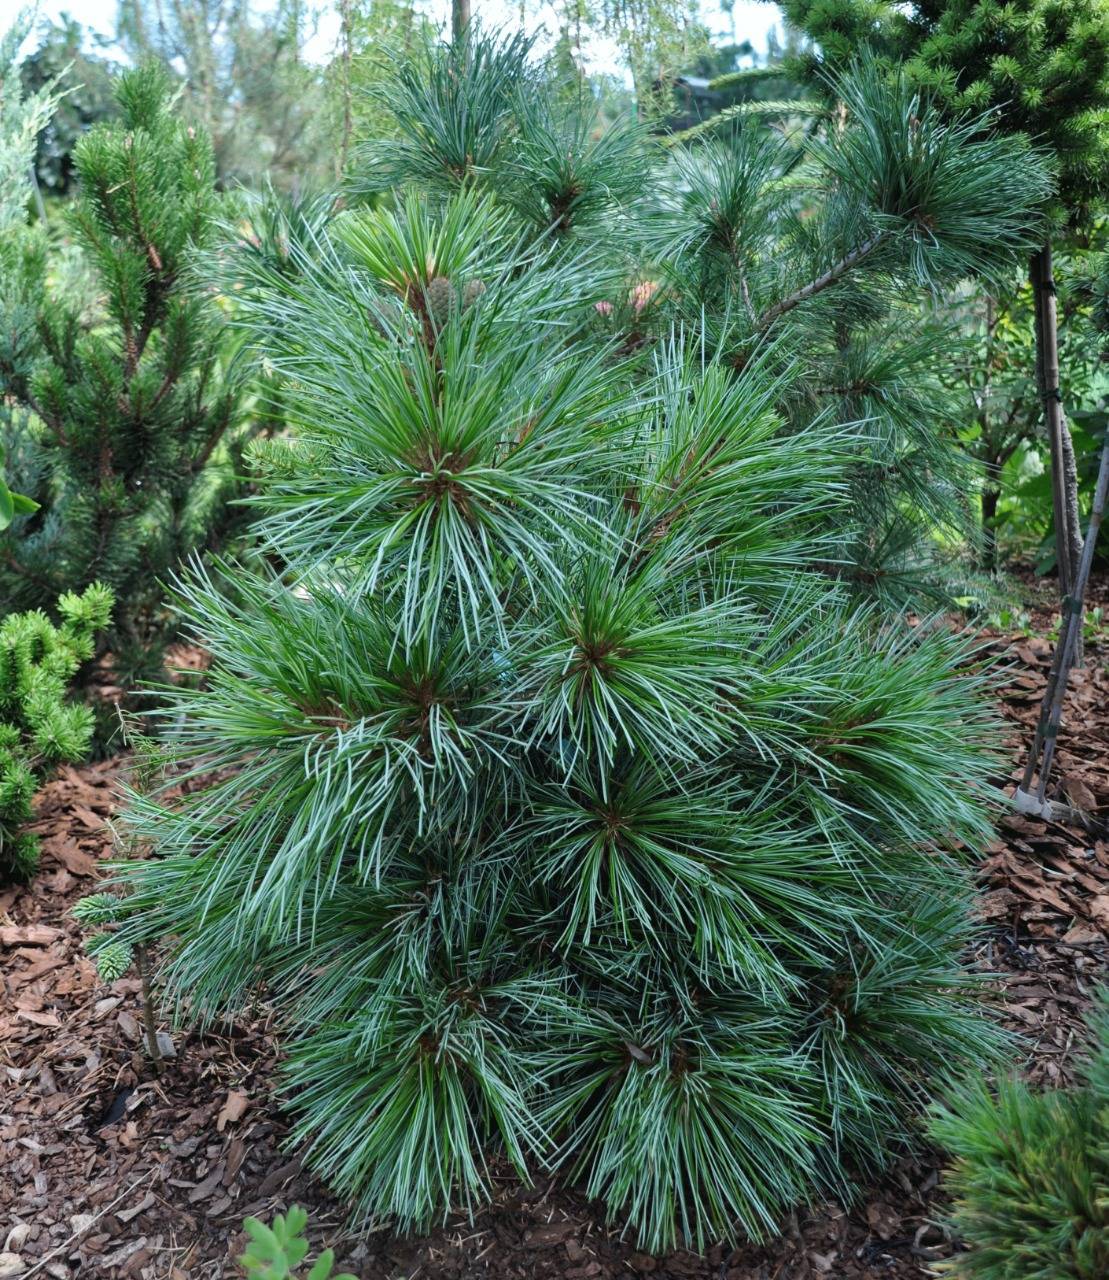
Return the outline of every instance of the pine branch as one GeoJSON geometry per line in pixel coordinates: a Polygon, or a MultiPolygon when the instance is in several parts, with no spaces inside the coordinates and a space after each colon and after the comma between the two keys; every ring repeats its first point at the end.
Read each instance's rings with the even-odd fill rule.
{"type": "Polygon", "coordinates": [[[763,331],[782,316],[836,283],[891,239],[891,232],[881,231],[847,254],[820,276],[798,290],[766,309],[759,318],[757,328],[763,331]]]}
{"type": "Polygon", "coordinates": [[[720,75],[709,82],[709,89],[713,91],[719,91],[750,83],[755,83],[765,79],[782,78],[788,74],[778,65],[744,69],[720,75]]]}
{"type": "Polygon", "coordinates": [[[715,115],[686,130],[668,135],[661,140],[663,146],[670,147],[690,141],[716,129],[722,125],[746,116],[775,116],[794,115],[823,116],[827,114],[827,107],[819,102],[798,99],[758,102],[745,102],[726,108],[715,115]]]}

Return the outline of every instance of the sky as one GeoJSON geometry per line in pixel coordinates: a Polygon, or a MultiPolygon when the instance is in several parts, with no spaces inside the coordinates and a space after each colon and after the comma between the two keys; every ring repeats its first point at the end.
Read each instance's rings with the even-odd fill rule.
{"type": "MultiPolygon", "coordinates": [[[[717,0],[701,0],[701,17],[712,33],[722,39],[731,39],[733,28],[739,41],[748,40],[759,50],[765,50],[767,32],[781,20],[776,5],[755,0],[735,0],[732,15],[726,14],[717,0]]],[[[39,0],[39,10],[46,17],[55,19],[64,11],[85,26],[110,36],[114,31],[117,0],[39,0]]],[[[474,10],[491,26],[516,24],[519,13],[519,0],[472,0],[474,10]]],[[[322,61],[328,57],[335,45],[337,26],[334,4],[330,4],[307,54],[322,61]]],[[[586,52],[590,71],[612,74],[618,70],[615,47],[598,38],[586,52]]],[[[543,25],[552,30],[553,7],[544,0],[525,0],[529,27],[543,25]]],[[[418,7],[435,20],[447,23],[450,11],[450,0],[424,0],[418,7]]],[[[0,7],[7,8],[7,0],[0,7]]]]}

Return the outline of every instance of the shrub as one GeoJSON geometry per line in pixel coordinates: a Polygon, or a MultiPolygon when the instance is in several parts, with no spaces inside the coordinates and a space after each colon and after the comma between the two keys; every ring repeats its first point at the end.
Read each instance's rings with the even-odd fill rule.
{"type": "Polygon", "coordinates": [[[494,1165],[568,1168],[652,1249],[775,1230],[780,1213],[824,1186],[846,1189],[906,1139],[908,1114],[953,1068],[992,1050],[959,959],[968,936],[968,887],[954,850],[984,838],[992,727],[958,642],[848,607],[839,583],[807,568],[842,495],[850,453],[834,423],[787,434],[775,412],[782,376],[754,360],[741,378],[674,345],[651,369],[596,348],[586,269],[564,245],[522,248],[505,211],[468,192],[347,215],[288,288],[275,276],[253,305],[298,438],[266,480],[261,537],[290,570],[267,580],[229,566],[191,577],[180,605],[213,660],[204,689],[175,689],[161,712],[196,779],[182,802],[157,792],[132,798],[130,824],[160,855],[127,870],[119,942],[166,938],[165,989],[200,1017],[236,1006],[261,981],[278,1003],[286,1035],[288,1096],[310,1164],[368,1216],[419,1228],[488,1197],[494,1165]]]}
{"type": "Polygon", "coordinates": [[[87,707],[65,701],[66,686],[82,662],[92,656],[95,634],[106,625],[113,605],[110,590],[93,584],[81,596],[66,594],[57,602],[62,624],[56,626],[41,611],[7,615],[0,624],[0,880],[30,878],[37,864],[37,842],[33,836],[18,829],[32,816],[32,800],[36,787],[54,763],[79,761],[87,750],[93,727],[92,713],[87,707]]]}
{"type": "Polygon", "coordinates": [[[968,1280],[1097,1280],[1109,1274],[1109,996],[1103,991],[1089,1026],[1093,1046],[1077,1088],[1037,1092],[1018,1079],[1003,1079],[993,1093],[979,1075],[971,1078],[934,1114],[933,1135],[955,1158],[945,1182],[954,1199],[953,1226],[970,1248],[951,1263],[951,1272],[968,1280]]]}
{"type": "Polygon", "coordinates": [[[46,289],[47,257],[21,266],[19,288],[6,289],[0,305],[5,336],[0,348],[0,394],[6,399],[9,479],[40,506],[35,512],[17,516],[0,539],[0,596],[17,608],[40,607],[63,591],[83,589],[95,580],[112,587],[117,602],[106,641],[111,647],[121,681],[160,670],[161,652],[174,627],[160,582],[185,556],[217,539],[234,480],[239,402],[236,384],[222,368],[225,339],[208,297],[185,290],[186,275],[215,225],[217,210],[210,140],[173,114],[169,81],[160,69],[150,66],[123,74],[117,87],[122,119],[89,130],[74,150],[80,190],[72,215],[73,232],[97,274],[105,311],[90,328],[67,298],[54,298],[46,289]]]}
{"type": "MultiPolygon", "coordinates": [[[[773,1232],[791,1205],[830,1189],[845,1195],[911,1137],[914,1113],[942,1082],[995,1048],[961,960],[971,930],[962,857],[987,835],[994,729],[969,652],[945,632],[864,606],[834,566],[863,513],[857,472],[871,463],[849,402],[794,414],[813,370],[802,348],[865,295],[835,287],[857,264],[863,214],[869,289],[889,291],[1013,254],[1035,212],[998,173],[1030,153],[945,124],[875,73],[849,103],[841,151],[812,147],[806,174],[824,164],[829,207],[783,209],[747,278],[753,305],[783,322],[767,342],[733,311],[744,273],[693,244],[723,210],[671,187],[651,237],[640,236],[624,151],[642,140],[578,130],[523,69],[484,85],[459,80],[523,55],[514,44],[477,55],[434,49],[426,73],[403,80],[404,139],[379,151],[384,172],[411,185],[373,210],[346,210],[286,240],[289,253],[239,252],[241,316],[276,381],[293,438],[262,450],[258,532],[270,576],[228,564],[193,573],[180,592],[182,615],[213,657],[204,688],[175,689],[159,713],[186,768],[186,788],[133,796],[128,820],[159,856],[125,870],[113,945],[165,939],[165,993],[200,1019],[233,1009],[264,983],[285,1030],[287,1096],[308,1162],[368,1218],[419,1229],[491,1196],[495,1169],[567,1169],[651,1250],[773,1232]],[[716,289],[735,344],[693,302],[700,281],[716,289]],[[627,251],[647,241],[668,259],[666,287],[627,251]],[[608,330],[621,297],[638,335],[608,330]],[[509,110],[513,92],[532,96],[526,113],[509,110]],[[819,263],[834,280],[810,289],[819,263]],[[521,192],[524,168],[544,178],[521,192]]],[[[791,187],[774,160],[729,228],[761,228],[751,209],[791,187]]],[[[882,398],[896,428],[898,373],[882,398]]]]}

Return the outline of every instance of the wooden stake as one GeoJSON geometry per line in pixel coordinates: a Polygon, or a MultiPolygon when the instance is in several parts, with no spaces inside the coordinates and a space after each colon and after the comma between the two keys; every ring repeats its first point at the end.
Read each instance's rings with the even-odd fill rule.
{"type": "Polygon", "coordinates": [[[1090,520],[1072,592],[1063,600],[1063,623],[1057,643],[1034,737],[1021,784],[1016,793],[1015,804],[1019,811],[1050,816],[1046,792],[1062,717],[1062,706],[1070,670],[1074,662],[1084,619],[1084,600],[1109,491],[1109,431],[1103,446],[1090,520]],[[1034,794],[1032,787],[1039,766],[1039,775],[1034,794]]]}

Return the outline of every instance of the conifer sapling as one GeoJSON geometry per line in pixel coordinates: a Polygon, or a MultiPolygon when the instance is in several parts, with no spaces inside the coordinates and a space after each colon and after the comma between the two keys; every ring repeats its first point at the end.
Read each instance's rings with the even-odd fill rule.
{"type": "MultiPolygon", "coordinates": [[[[268,576],[227,564],[196,571],[181,588],[180,608],[213,659],[204,688],[176,688],[158,713],[185,763],[182,776],[131,798],[127,821],[155,856],[121,871],[127,909],[114,934],[131,945],[161,940],[165,993],[201,1020],[235,1008],[264,983],[284,1030],[286,1092],[307,1162],[369,1219],[420,1229],[489,1200],[500,1171],[564,1170],[653,1251],[775,1232],[790,1207],[830,1188],[844,1196],[910,1138],[913,1112],[962,1064],[992,1057],[998,1037],[981,1015],[962,958],[972,930],[964,852],[987,838],[996,728],[968,651],[948,634],[863,605],[825,566],[850,509],[857,425],[826,413],[786,423],[803,365],[766,346],[733,363],[712,344],[677,334],[631,350],[598,335],[596,302],[627,281],[609,246],[630,213],[600,198],[580,201],[582,224],[544,232],[494,185],[450,180],[456,139],[427,130],[394,164],[412,163],[414,191],[337,217],[291,272],[244,258],[243,320],[278,377],[294,443],[267,451],[257,533],[283,571],[268,576]]],[[[967,191],[940,185],[933,235],[949,262],[1006,251],[967,191]]],[[[905,208],[872,214],[900,261],[920,264],[925,238],[905,208]]],[[[444,54],[448,98],[492,103],[502,85],[458,84],[496,61],[444,54]]],[[[971,136],[938,132],[922,162],[966,175],[971,136]]],[[[501,134],[473,152],[499,164],[501,134]]],[[[875,161],[860,142],[842,164],[875,161]]],[[[889,131],[904,104],[884,104],[889,131]]]]}

